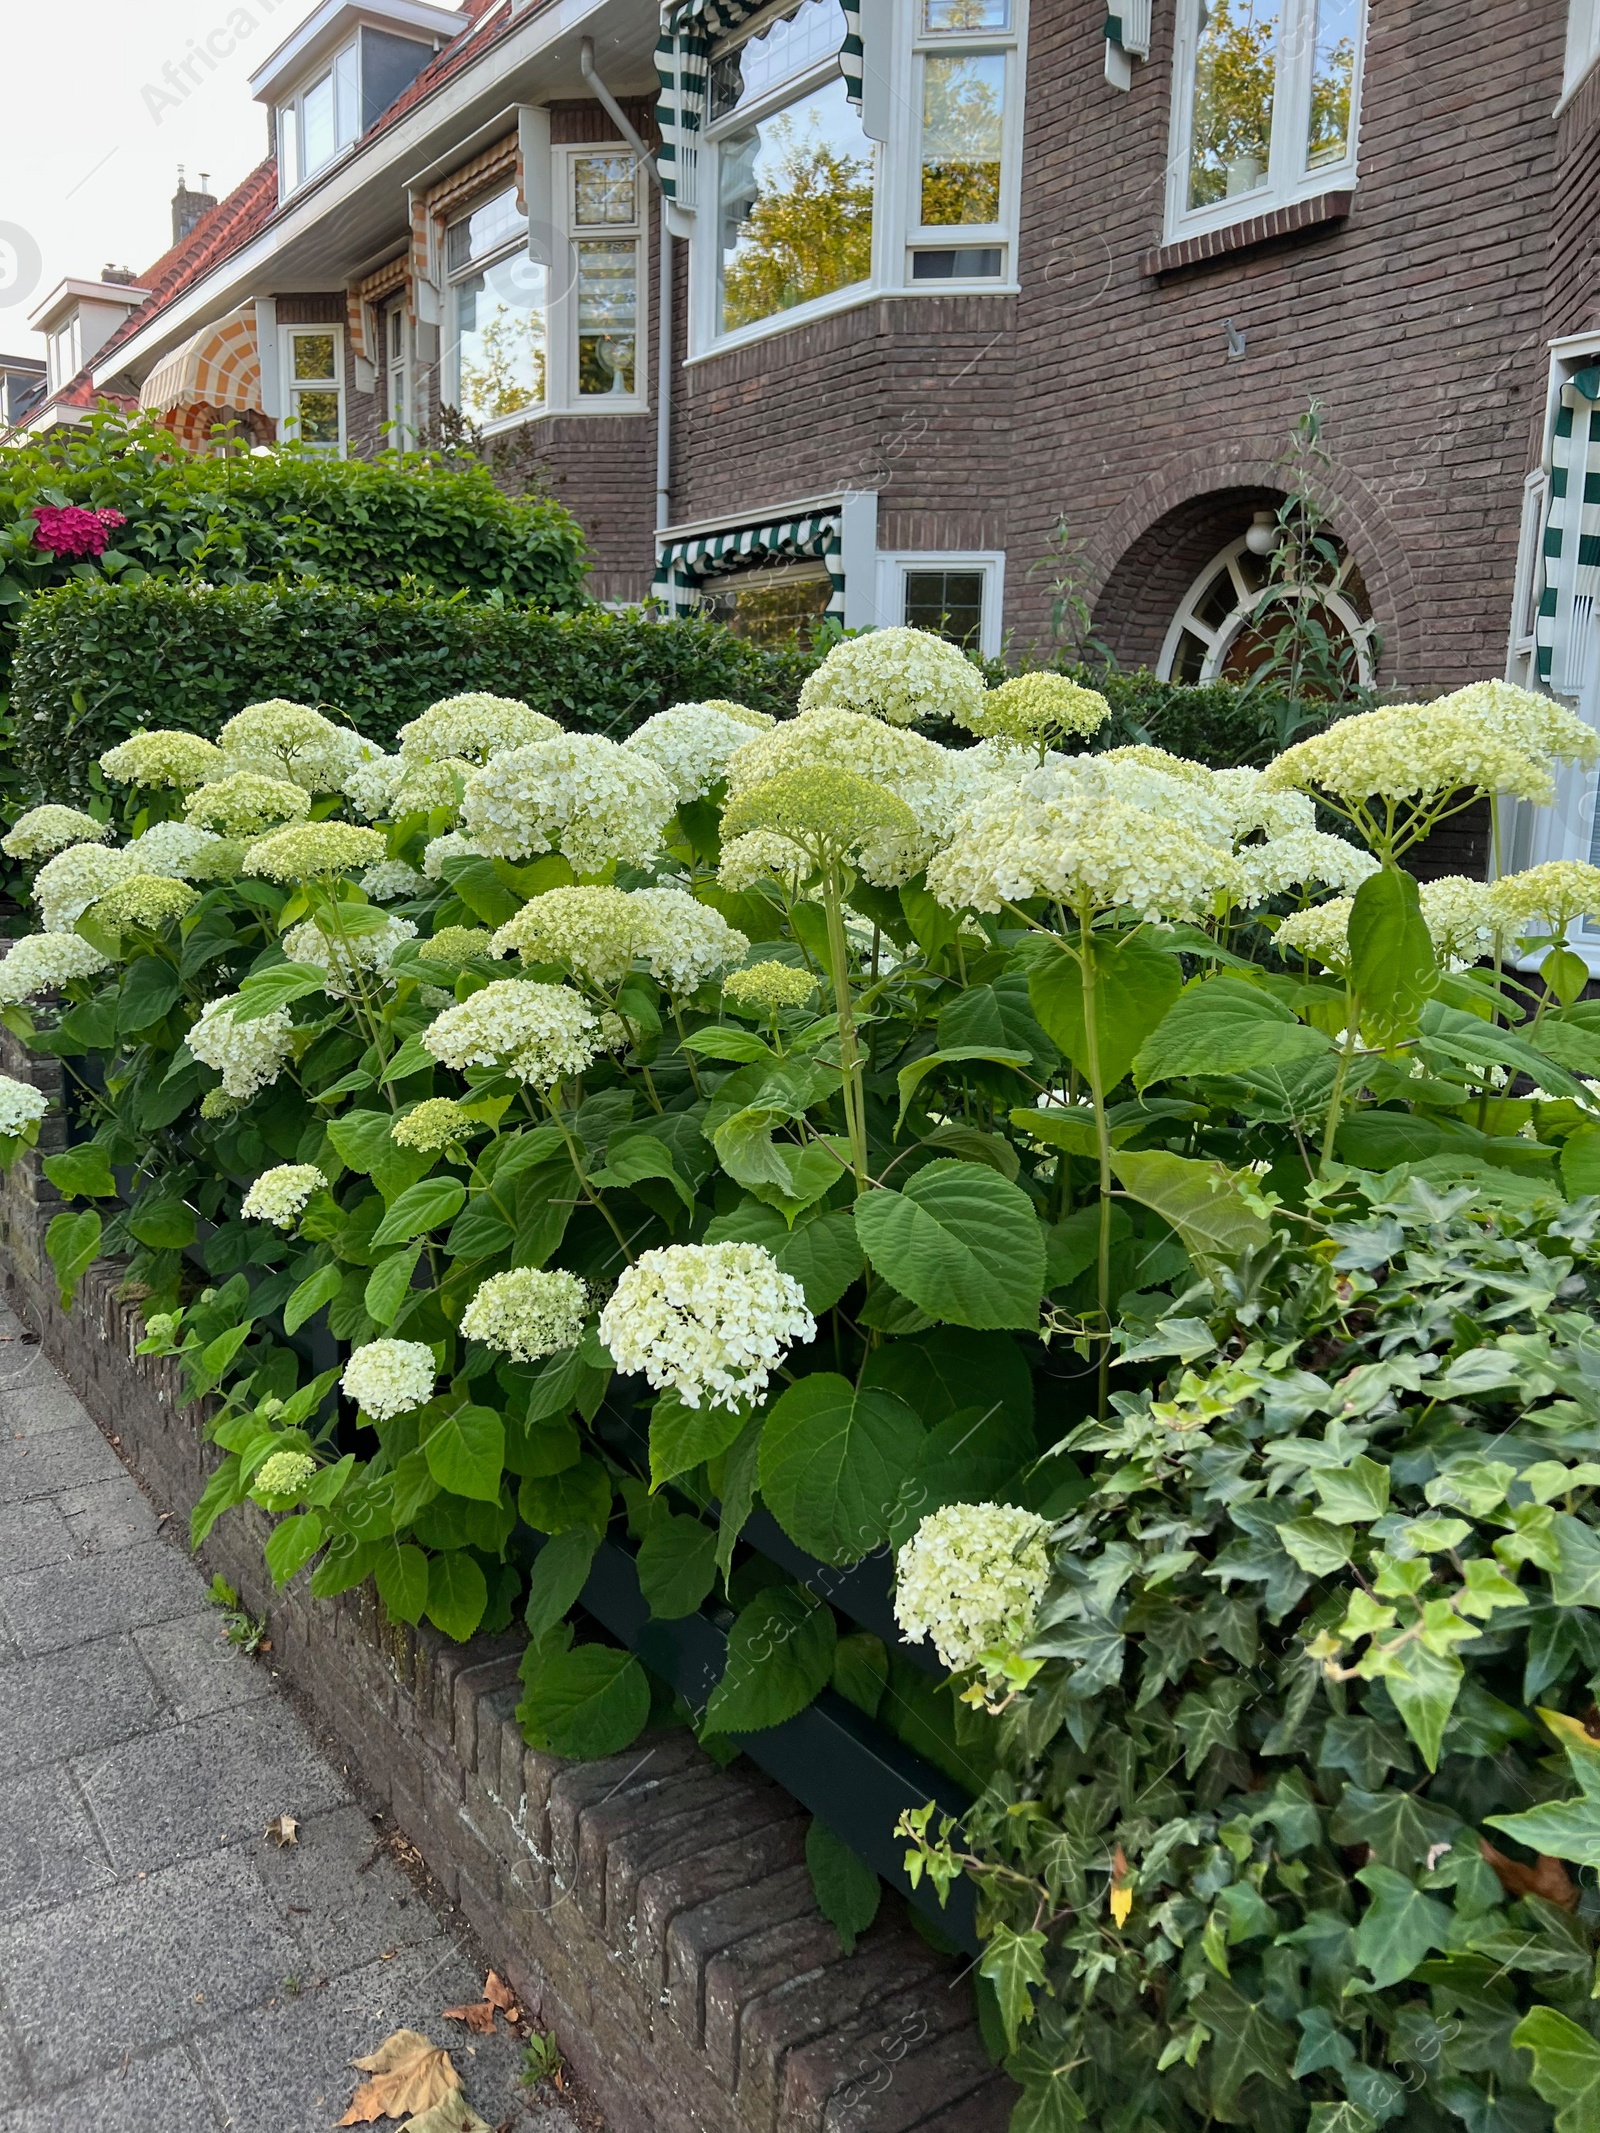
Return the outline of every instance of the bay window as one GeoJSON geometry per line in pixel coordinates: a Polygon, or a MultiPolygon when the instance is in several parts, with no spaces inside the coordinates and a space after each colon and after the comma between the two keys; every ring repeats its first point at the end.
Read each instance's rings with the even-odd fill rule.
{"type": "Polygon", "coordinates": [[[528,257],[528,230],[511,186],[448,225],[444,238],[448,299],[447,397],[470,422],[488,428],[542,407],[547,397],[547,269],[528,257]]]}
{"type": "Polygon", "coordinates": [[[433,56],[434,43],[363,24],[313,75],[276,103],[275,126],[280,198],[285,198],[353,143],[390,106],[433,56]]]}
{"type": "Polygon", "coordinates": [[[1017,57],[1014,49],[1012,0],[918,0],[914,60],[918,128],[910,234],[910,278],[915,281],[996,279],[1004,274],[1010,186],[1008,122],[1017,57]]]}
{"type": "Polygon", "coordinates": [[[1180,0],[1174,71],[1173,153],[1169,165],[1168,236],[1221,226],[1354,181],[1364,16],[1363,0],[1180,0]]]}
{"type": "Polygon", "coordinates": [[[638,399],[642,394],[641,341],[642,235],[641,177],[632,154],[622,147],[605,150],[586,150],[568,157],[567,193],[572,254],[571,310],[575,360],[571,396],[579,401],[638,399]]]}

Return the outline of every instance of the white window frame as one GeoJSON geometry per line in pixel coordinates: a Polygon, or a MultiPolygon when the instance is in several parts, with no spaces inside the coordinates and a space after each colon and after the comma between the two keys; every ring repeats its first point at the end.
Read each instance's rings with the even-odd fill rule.
{"type": "Polygon", "coordinates": [[[1558,115],[1588,76],[1600,55],[1600,0],[1569,0],[1562,92],[1553,115],[1558,115]]]}
{"type": "Polygon", "coordinates": [[[80,311],[74,310],[61,326],[50,332],[47,341],[47,372],[49,388],[52,392],[62,390],[82,368],[82,325],[80,311]]]}
{"type": "Polygon", "coordinates": [[[629,224],[579,224],[576,217],[575,174],[578,161],[592,156],[617,155],[634,164],[628,145],[620,141],[563,145],[552,151],[560,224],[570,249],[564,272],[551,275],[552,293],[547,304],[547,401],[543,413],[614,416],[647,412],[649,401],[650,291],[646,180],[644,170],[633,168],[634,218],[629,224]],[[632,243],[635,255],[635,384],[633,392],[583,396],[579,391],[579,244],[592,241],[632,243]]]}
{"type": "Polygon", "coordinates": [[[344,368],[344,329],[341,325],[302,322],[279,326],[280,371],[284,412],[280,425],[284,441],[297,441],[298,418],[293,412],[298,389],[333,390],[337,397],[339,435],[337,447],[310,445],[306,447],[343,460],[347,455],[347,403],[344,368]],[[327,381],[298,380],[294,373],[293,344],[297,335],[331,336],[333,347],[333,376],[327,381]]]}
{"type": "MultiPolygon", "coordinates": [[[[449,232],[515,187],[496,183],[450,217],[440,237],[443,284],[444,319],[440,371],[443,401],[464,413],[460,405],[459,338],[456,291],[463,282],[496,267],[520,252],[530,257],[528,225],[522,214],[513,217],[513,229],[505,241],[455,269],[449,265],[449,232]]],[[[537,403],[478,424],[485,435],[496,435],[556,412],[554,371],[558,349],[552,292],[557,279],[556,270],[546,266],[544,308],[545,366],[543,398],[537,403]]]]}
{"type": "Polygon", "coordinates": [[[1000,656],[1003,646],[1003,614],[1005,567],[1005,551],[881,551],[877,557],[876,602],[879,627],[902,626],[905,620],[906,580],[910,574],[923,571],[976,572],[983,578],[982,609],[977,648],[986,659],[1000,656]]]}
{"type": "Polygon", "coordinates": [[[331,55],[328,62],[276,107],[279,197],[282,201],[330,166],[361,137],[362,69],[359,32],[331,55]],[[326,81],[333,96],[334,146],[331,152],[313,167],[306,163],[304,113],[306,100],[326,81]],[[346,87],[351,108],[345,110],[341,87],[346,87]]]}
{"type": "MultiPolygon", "coordinates": [[[[869,118],[887,138],[869,141],[875,168],[872,256],[868,278],[732,331],[720,331],[719,141],[769,118],[839,74],[837,56],[795,74],[762,97],[704,128],[698,153],[697,206],[690,250],[689,363],[703,361],[882,297],[1016,294],[1029,0],[1011,0],[1007,29],[925,33],[923,0],[882,0],[873,28],[889,40],[890,50],[867,52],[869,118]],[[1008,55],[1001,177],[1002,220],[989,226],[925,226],[920,225],[922,74],[927,55],[995,51],[1008,55]],[[912,279],[915,251],[1000,251],[1000,271],[992,275],[912,279]]],[[[785,13],[785,0],[777,3],[718,44],[715,56],[722,56],[768,30],[785,13]]]]}
{"type": "Polygon", "coordinates": [[[385,419],[389,426],[384,435],[384,448],[399,451],[412,449],[417,436],[416,412],[413,400],[415,366],[412,361],[412,339],[407,300],[403,294],[389,302],[379,314],[383,342],[385,419]]]}
{"type": "MultiPolygon", "coordinates": [[[[1194,685],[1207,686],[1220,678],[1230,648],[1269,602],[1275,587],[1270,579],[1252,590],[1239,565],[1247,550],[1247,536],[1241,535],[1215,553],[1191,582],[1171,620],[1155,670],[1160,679],[1171,682],[1184,635],[1192,635],[1206,646],[1204,663],[1194,685]],[[1223,568],[1229,572],[1237,598],[1219,626],[1202,621],[1197,610],[1223,568]]],[[[1361,685],[1370,686],[1374,678],[1372,643],[1375,627],[1371,616],[1363,616],[1342,588],[1355,562],[1348,549],[1321,601],[1344,627],[1354,648],[1361,685]]]]}
{"type": "Polygon", "coordinates": [[[1187,207],[1193,130],[1193,102],[1201,0],[1177,0],[1167,181],[1166,238],[1169,243],[1224,228],[1329,191],[1350,189],[1356,184],[1368,10],[1364,0],[1360,7],[1353,67],[1350,120],[1346,154],[1339,162],[1306,168],[1317,0],[1282,0],[1273,101],[1273,126],[1267,182],[1247,192],[1194,209],[1187,207]]]}

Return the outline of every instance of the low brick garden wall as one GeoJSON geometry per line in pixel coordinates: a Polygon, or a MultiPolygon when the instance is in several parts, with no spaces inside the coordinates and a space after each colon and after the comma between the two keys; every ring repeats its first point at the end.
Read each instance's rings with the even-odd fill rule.
{"type": "MultiPolygon", "coordinates": [[[[521,1638],[476,1639],[464,1646],[387,1619],[369,1586],[331,1601],[312,1601],[305,1575],[278,1591],[260,1560],[266,1517],[249,1509],[223,1518],[201,1554],[270,1626],[275,1660],[349,1757],[352,1775],[410,1840],[619,2133],[1004,2133],[1016,2091],[987,2059],[967,1978],[918,1935],[893,1897],[849,1959],[815,1905],[802,1855],[807,1816],[786,1794],[747,1765],[719,1770],[685,1731],[659,1734],[606,1761],[569,1764],[527,1748],[513,1718],[521,1638]]],[[[59,1202],[33,1155],[17,1162],[0,1192],[0,1271],[9,1301],[162,1508],[186,1518],[215,1461],[190,1410],[179,1409],[174,1366],[133,1353],[144,1330],[137,1305],[119,1299],[120,1266],[102,1261],[84,1279],[71,1315],[60,1310],[42,1235],[59,1202]]],[[[61,1070],[0,1031],[0,1069],[57,1096],[61,1070]]],[[[61,1144],[59,1106],[43,1126],[42,1153],[61,1144]]]]}

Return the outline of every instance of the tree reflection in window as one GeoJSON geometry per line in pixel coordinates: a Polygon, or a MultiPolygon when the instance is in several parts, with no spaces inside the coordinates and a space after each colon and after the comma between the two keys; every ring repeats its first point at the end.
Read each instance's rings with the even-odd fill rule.
{"type": "Polygon", "coordinates": [[[503,419],[544,402],[546,361],[544,268],[520,255],[512,255],[456,286],[458,407],[465,416],[479,423],[503,419]]]}
{"type": "Polygon", "coordinates": [[[1252,191],[1267,183],[1270,156],[1280,0],[1198,0],[1200,28],[1196,51],[1188,206],[1196,208],[1252,191]]]}
{"type": "Polygon", "coordinates": [[[1005,54],[931,54],[923,61],[923,88],[920,211],[922,226],[979,226],[996,224],[1000,219],[1001,169],[1006,70],[1005,54]]]}
{"type": "Polygon", "coordinates": [[[1342,161],[1348,154],[1359,0],[1319,0],[1317,7],[1307,151],[1308,168],[1342,161]]]}
{"type": "Polygon", "coordinates": [[[721,330],[732,331],[867,279],[870,273],[874,182],[873,152],[837,78],[801,98],[755,128],[723,138],[719,150],[719,206],[722,259],[721,330]]]}

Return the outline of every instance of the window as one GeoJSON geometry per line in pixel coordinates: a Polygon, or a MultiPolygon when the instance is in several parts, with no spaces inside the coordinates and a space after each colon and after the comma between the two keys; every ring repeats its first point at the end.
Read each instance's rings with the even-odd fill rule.
{"type": "Polygon", "coordinates": [[[872,270],[877,155],[847,97],[837,58],[846,25],[838,0],[802,0],[799,6],[711,62],[708,137],[714,153],[715,246],[712,335],[719,338],[869,281],[872,270]]]}
{"type": "MultiPolygon", "coordinates": [[[[1190,684],[1221,681],[1244,682],[1268,659],[1286,619],[1285,600],[1296,597],[1294,585],[1270,579],[1270,560],[1252,551],[1244,537],[1223,548],[1192,585],[1170,626],[1157,668],[1160,678],[1190,684]]],[[[1317,593],[1314,613],[1335,651],[1347,647],[1355,680],[1364,685],[1372,680],[1370,608],[1358,568],[1340,543],[1339,558],[1328,585],[1317,593]]],[[[1256,515],[1264,527],[1276,518],[1265,511],[1256,515]]]]}
{"type": "Polygon", "coordinates": [[[75,310],[61,327],[50,333],[47,340],[47,355],[49,386],[52,391],[57,391],[70,382],[82,367],[80,314],[75,310]]]}
{"type": "Polygon", "coordinates": [[[792,0],[713,52],[707,83],[694,256],[694,351],[703,354],[727,338],[783,326],[877,290],[911,291],[921,284],[1005,287],[1013,281],[1020,170],[1025,0],[885,0],[870,43],[865,97],[872,136],[848,97],[840,57],[846,23],[839,0],[792,0]]]}
{"type": "Polygon", "coordinates": [[[434,55],[432,44],[363,26],[310,81],[277,107],[276,122],[280,199],[288,196],[358,138],[401,93],[434,55]]]}
{"type": "Polygon", "coordinates": [[[1215,227],[1353,180],[1364,16],[1362,0],[1180,0],[1174,75],[1174,149],[1169,168],[1169,232],[1215,227]]]}
{"type": "Polygon", "coordinates": [[[732,573],[706,580],[697,601],[699,610],[725,625],[735,634],[765,647],[779,647],[805,635],[826,616],[833,593],[833,583],[825,562],[816,560],[732,573]]]}
{"type": "Polygon", "coordinates": [[[411,405],[408,353],[408,320],[406,303],[403,299],[390,305],[383,315],[383,328],[386,382],[385,387],[387,430],[384,443],[391,449],[407,450],[414,440],[414,419],[411,405]]]}
{"type": "Polygon", "coordinates": [[[641,396],[640,300],[642,227],[640,174],[630,151],[620,149],[579,153],[568,158],[569,225],[573,246],[575,361],[573,397],[581,401],[631,399],[641,396]]]}
{"type": "Polygon", "coordinates": [[[302,445],[333,456],[342,456],[344,445],[344,415],[342,365],[342,330],[334,327],[313,326],[283,328],[284,369],[286,388],[286,437],[302,445]]]}
{"type": "Polygon", "coordinates": [[[879,557],[877,617],[881,625],[904,624],[931,632],[988,657],[1000,653],[1004,558],[1000,552],[956,555],[936,552],[921,554],[884,554],[879,557]]]}
{"type": "Polygon", "coordinates": [[[528,257],[527,224],[517,208],[515,188],[507,188],[453,223],[446,229],[446,269],[450,284],[447,395],[466,419],[489,428],[543,406],[547,396],[547,269],[528,257]]]}
{"type": "Polygon", "coordinates": [[[1563,103],[1586,77],[1600,52],[1600,0],[1569,0],[1567,37],[1562,98],[1563,103]]]}

